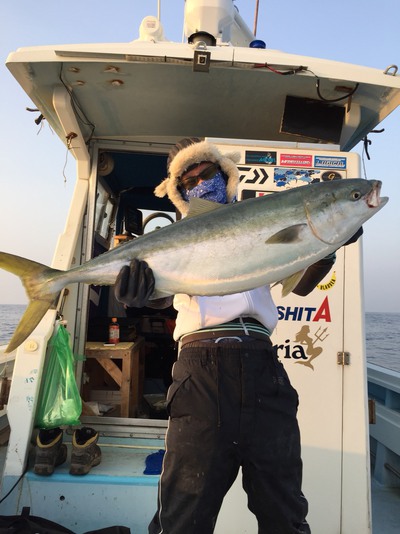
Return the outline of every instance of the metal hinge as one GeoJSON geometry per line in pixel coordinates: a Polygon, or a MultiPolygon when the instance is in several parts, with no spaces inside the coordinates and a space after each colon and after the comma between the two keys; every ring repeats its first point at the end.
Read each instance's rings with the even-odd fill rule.
{"type": "Polygon", "coordinates": [[[348,352],[343,351],[337,353],[337,364],[340,365],[344,366],[345,365],[350,365],[350,353],[348,352]]]}

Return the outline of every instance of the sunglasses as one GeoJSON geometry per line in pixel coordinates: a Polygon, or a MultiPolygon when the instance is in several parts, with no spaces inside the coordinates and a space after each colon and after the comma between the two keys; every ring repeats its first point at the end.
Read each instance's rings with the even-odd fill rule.
{"type": "Polygon", "coordinates": [[[179,179],[179,183],[184,189],[188,190],[192,189],[198,185],[200,181],[208,180],[214,177],[220,169],[219,165],[214,163],[202,170],[199,174],[195,175],[187,176],[181,176],[179,179]]]}

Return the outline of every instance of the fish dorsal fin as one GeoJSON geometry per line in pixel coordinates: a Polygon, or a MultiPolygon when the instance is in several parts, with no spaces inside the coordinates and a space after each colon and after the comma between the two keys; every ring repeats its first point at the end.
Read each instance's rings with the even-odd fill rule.
{"type": "Polygon", "coordinates": [[[193,217],[199,215],[213,211],[217,209],[220,209],[222,205],[216,202],[211,201],[198,198],[190,198],[189,207],[189,211],[186,217],[187,218],[193,217]]]}
{"type": "Polygon", "coordinates": [[[297,272],[281,281],[282,287],[282,297],[284,297],[291,293],[299,283],[303,276],[305,272],[305,269],[298,272],[297,272]]]}
{"type": "Polygon", "coordinates": [[[266,242],[268,244],[287,244],[301,241],[301,236],[303,229],[307,228],[307,224],[303,223],[302,224],[298,224],[290,226],[279,231],[267,239],[266,242]]]}

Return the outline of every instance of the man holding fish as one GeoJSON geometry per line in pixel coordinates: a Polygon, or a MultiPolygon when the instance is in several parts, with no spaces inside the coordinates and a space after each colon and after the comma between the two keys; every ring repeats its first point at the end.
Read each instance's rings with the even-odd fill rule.
{"type": "Polygon", "coordinates": [[[159,488],[159,508],[149,528],[150,534],[208,534],[213,532],[222,501],[241,468],[249,508],[257,517],[260,534],[310,533],[306,519],[307,503],[301,492],[302,469],[299,432],[296,416],[298,397],[272,347],[270,336],[277,322],[277,313],[268,285],[282,282],[282,293],[308,294],[332,267],[335,250],[359,238],[363,224],[387,204],[388,198],[380,196],[381,182],[377,180],[350,179],[316,183],[240,202],[234,202],[238,181],[237,154],[222,154],[210,143],[196,139],[184,140],[171,150],[168,165],[168,177],[156,188],[155,195],[168,197],[184,217],[181,221],[149,233],[64,271],[0,251],[0,267],[20,276],[30,301],[5,351],[12,352],[28,338],[50,307],[56,304],[63,289],[72,283],[116,286],[116,297],[129,306],[161,307],[173,302],[178,312],[174,337],[180,344],[180,353],[173,369],[173,380],[167,398],[170,417],[163,468],[159,488]]]}
{"type": "MultiPolygon", "coordinates": [[[[243,292],[218,296],[199,296],[175,294],[173,304],[178,312],[174,337],[179,343],[179,357],[173,368],[173,381],[167,396],[169,419],[163,468],[159,484],[158,509],[149,527],[149,534],[212,534],[223,499],[241,468],[249,509],[256,515],[260,534],[311,533],[306,519],[308,504],[301,491],[302,471],[299,430],[296,416],[298,396],[274,350],[270,338],[278,320],[277,309],[272,299],[269,286],[263,285],[243,292]]],[[[171,150],[168,160],[168,176],[154,191],[160,197],[167,195],[183,217],[191,217],[192,204],[197,214],[216,208],[209,203],[228,204],[235,201],[238,183],[237,154],[222,154],[213,144],[194,138],[184,139],[171,150]],[[207,202],[192,201],[200,198],[207,202]]],[[[118,300],[132,307],[165,307],[171,304],[172,297],[150,300],[156,284],[152,271],[146,262],[135,259],[130,265],[122,268],[116,282],[115,291],[118,300]]],[[[311,266],[291,281],[293,293],[307,295],[329,271],[335,261],[335,254],[331,253],[311,266]]],[[[227,261],[235,263],[235,252],[227,250],[227,261]]],[[[349,242],[353,242],[363,233],[361,228],[349,242]]]]}

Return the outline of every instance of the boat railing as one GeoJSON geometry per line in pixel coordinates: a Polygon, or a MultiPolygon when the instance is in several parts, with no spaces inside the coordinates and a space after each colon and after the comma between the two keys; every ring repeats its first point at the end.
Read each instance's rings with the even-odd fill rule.
{"type": "Polygon", "coordinates": [[[369,363],[368,368],[368,394],[372,407],[370,415],[370,443],[372,470],[373,477],[384,486],[391,487],[400,487],[400,372],[389,369],[369,363]]]}

